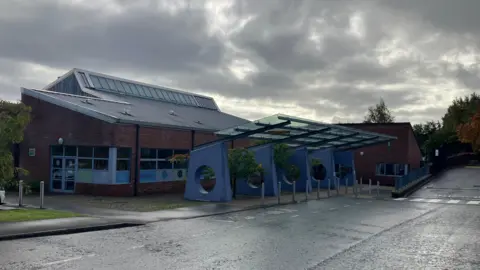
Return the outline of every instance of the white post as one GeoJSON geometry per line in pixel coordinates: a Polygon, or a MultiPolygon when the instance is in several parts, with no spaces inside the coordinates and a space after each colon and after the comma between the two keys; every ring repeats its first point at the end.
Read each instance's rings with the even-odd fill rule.
{"type": "Polygon", "coordinates": [[[369,179],[369,195],[371,195],[372,181],[373,180],[369,179]]]}
{"type": "Polygon", "coordinates": [[[44,181],[41,181],[40,184],[40,208],[43,209],[44,207],[44,181]]]}
{"type": "Polygon", "coordinates": [[[19,202],[18,200],[19,206],[23,206],[23,180],[19,180],[19,202]]]}
{"type": "Polygon", "coordinates": [[[327,197],[330,197],[331,181],[331,180],[332,179],[328,178],[328,184],[327,193],[327,197]]]}
{"type": "Polygon", "coordinates": [[[297,182],[293,181],[293,186],[292,201],[295,202],[296,202],[295,198],[296,188],[296,183],[297,182]]]}
{"type": "Polygon", "coordinates": [[[380,184],[378,180],[377,182],[377,197],[381,196],[380,195],[380,184]]]}
{"type": "Polygon", "coordinates": [[[261,195],[262,205],[266,204],[265,203],[265,185],[263,181],[261,184],[261,195]]]}
{"type": "Polygon", "coordinates": [[[317,199],[320,199],[320,181],[317,181],[317,199]]]}
{"type": "Polygon", "coordinates": [[[278,199],[278,204],[280,204],[281,200],[281,183],[279,180],[278,185],[278,191],[277,195],[278,199]]]}

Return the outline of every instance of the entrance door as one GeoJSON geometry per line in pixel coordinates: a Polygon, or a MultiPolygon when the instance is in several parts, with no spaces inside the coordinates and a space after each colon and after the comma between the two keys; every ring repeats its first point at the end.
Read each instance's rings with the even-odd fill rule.
{"type": "Polygon", "coordinates": [[[51,190],[57,192],[74,192],[75,186],[76,164],[76,158],[66,157],[53,157],[52,160],[51,183],[51,190]]]}

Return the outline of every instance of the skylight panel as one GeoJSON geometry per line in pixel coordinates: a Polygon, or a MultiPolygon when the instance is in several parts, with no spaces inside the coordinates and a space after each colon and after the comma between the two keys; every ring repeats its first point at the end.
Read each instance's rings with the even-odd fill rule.
{"type": "Polygon", "coordinates": [[[146,94],[142,88],[138,85],[134,84],[130,84],[130,87],[136,89],[137,93],[138,91],[139,96],[144,97],[146,96],[146,94]]]}
{"type": "Polygon", "coordinates": [[[116,87],[120,92],[124,93],[130,93],[129,91],[127,92],[123,86],[122,85],[120,81],[116,80],[114,80],[114,83],[116,87]]]}
{"type": "Polygon", "coordinates": [[[198,104],[193,96],[188,96],[193,105],[198,106],[198,104]]]}
{"type": "Polygon", "coordinates": [[[109,89],[116,91],[119,91],[115,85],[114,81],[110,79],[106,79],[107,83],[109,87],[109,89]]]}
{"type": "Polygon", "coordinates": [[[178,103],[182,103],[180,97],[181,96],[177,93],[173,93],[175,99],[178,103]]]}
{"type": "Polygon", "coordinates": [[[186,100],[186,98],[184,94],[179,94],[181,101],[183,104],[188,104],[186,100]]]}
{"type": "Polygon", "coordinates": [[[155,89],[153,89],[155,93],[158,97],[160,99],[164,100],[166,99],[163,95],[161,90],[159,89],[153,88],[155,89]]]}
{"type": "Polygon", "coordinates": [[[217,110],[217,107],[215,103],[212,99],[201,97],[195,96],[195,98],[200,106],[206,108],[210,109],[217,110]]]}
{"type": "Polygon", "coordinates": [[[99,80],[98,81],[98,77],[91,75],[90,78],[91,79],[94,86],[94,88],[98,88],[101,89],[102,87],[99,80]]]}
{"type": "Polygon", "coordinates": [[[143,88],[149,97],[150,96],[151,98],[155,98],[154,93],[152,93],[151,88],[147,87],[148,86],[143,86],[143,88]]]}
{"type": "Polygon", "coordinates": [[[77,74],[79,74],[86,88],[87,87],[91,87],[91,86],[84,72],[80,72],[77,74]]]}
{"type": "Polygon", "coordinates": [[[100,77],[98,78],[101,85],[102,89],[109,90],[109,87],[107,82],[104,78],[100,77]]]}
{"type": "Polygon", "coordinates": [[[176,102],[176,101],[173,95],[170,91],[164,91],[166,92],[168,96],[170,101],[175,102],[176,102]]]}
{"type": "Polygon", "coordinates": [[[133,92],[133,91],[129,86],[127,83],[123,82],[121,82],[122,86],[123,86],[127,93],[131,94],[135,94],[135,92],[133,92]]]}

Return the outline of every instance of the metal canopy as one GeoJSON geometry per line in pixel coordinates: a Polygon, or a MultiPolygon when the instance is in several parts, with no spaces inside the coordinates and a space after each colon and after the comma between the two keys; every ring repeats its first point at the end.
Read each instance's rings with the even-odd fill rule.
{"type": "Polygon", "coordinates": [[[285,143],[292,147],[300,147],[305,146],[310,150],[315,150],[325,148],[334,148],[338,151],[345,151],[388,142],[397,139],[396,137],[365,131],[358,129],[331,124],[321,123],[281,114],[276,114],[259,120],[235,127],[216,132],[215,134],[225,138],[222,140],[231,140],[248,137],[254,139],[263,140],[274,143],[285,143]]]}

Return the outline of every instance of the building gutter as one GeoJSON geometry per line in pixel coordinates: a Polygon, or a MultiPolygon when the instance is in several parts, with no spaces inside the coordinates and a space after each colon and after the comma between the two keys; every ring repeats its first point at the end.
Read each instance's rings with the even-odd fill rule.
{"type": "Polygon", "coordinates": [[[135,127],[136,127],[135,138],[135,174],[133,186],[134,190],[134,196],[138,196],[138,192],[137,188],[138,188],[139,177],[140,153],[140,137],[139,139],[140,131],[140,125],[136,124],[135,127]]]}

